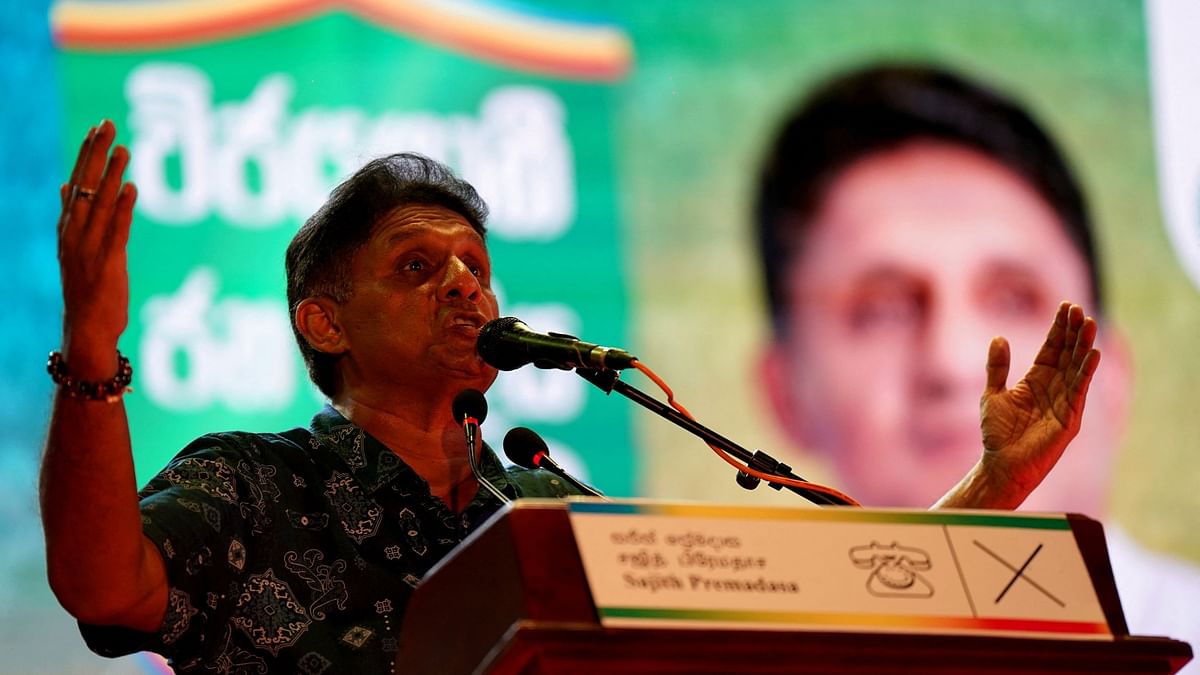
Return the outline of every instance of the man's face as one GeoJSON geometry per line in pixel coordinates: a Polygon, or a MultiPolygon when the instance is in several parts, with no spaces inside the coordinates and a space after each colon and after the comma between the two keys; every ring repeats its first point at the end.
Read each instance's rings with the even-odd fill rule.
{"type": "Polygon", "coordinates": [[[484,391],[496,377],[496,371],[482,362],[474,350],[480,327],[498,315],[497,301],[491,289],[491,264],[483,239],[461,215],[444,207],[416,205],[400,207],[381,219],[351,264],[352,295],[338,310],[338,320],[348,342],[347,358],[341,360],[344,386],[389,390],[395,383],[404,386],[441,385],[450,380],[458,389],[469,385],[484,391]]]}
{"type": "MultiPolygon", "coordinates": [[[[768,361],[768,381],[774,376],[773,397],[786,425],[802,445],[827,455],[837,469],[840,486],[867,504],[927,506],[953,486],[980,456],[979,399],[984,386],[987,348],[993,335],[1004,335],[1012,346],[1011,386],[1024,373],[1041,343],[1061,299],[1091,304],[1086,262],[1068,240],[1054,211],[1016,174],[985,156],[958,146],[923,141],[866,158],[849,167],[832,185],[788,274],[788,334],[776,344],[768,361]]],[[[1028,505],[1046,508],[1099,508],[1108,456],[1091,450],[1069,453],[1028,505]]],[[[1099,414],[1090,400],[1084,428],[1099,414]]]]}

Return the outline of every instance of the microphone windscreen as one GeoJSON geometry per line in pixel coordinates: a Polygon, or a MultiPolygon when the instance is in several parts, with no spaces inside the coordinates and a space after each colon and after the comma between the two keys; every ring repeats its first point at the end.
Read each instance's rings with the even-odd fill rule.
{"type": "Polygon", "coordinates": [[[503,447],[505,454],[513,463],[523,467],[532,469],[537,467],[532,459],[539,453],[549,454],[549,450],[545,441],[534,431],[525,427],[517,427],[510,430],[506,435],[503,441],[503,447]]]}
{"type": "Polygon", "coordinates": [[[461,424],[466,417],[471,417],[481,424],[486,419],[488,408],[484,395],[476,389],[465,389],[456,396],[452,404],[453,415],[456,423],[461,424]]]}
{"type": "Polygon", "coordinates": [[[524,327],[524,323],[515,317],[502,317],[490,321],[483,326],[477,339],[476,349],[477,353],[484,362],[499,370],[510,371],[526,365],[529,361],[522,351],[507,342],[506,338],[517,331],[518,326],[524,327]]]}

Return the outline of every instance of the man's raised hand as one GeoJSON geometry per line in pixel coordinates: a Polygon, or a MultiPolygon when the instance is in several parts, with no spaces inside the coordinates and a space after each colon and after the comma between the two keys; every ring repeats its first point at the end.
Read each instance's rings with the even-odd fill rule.
{"type": "Polygon", "coordinates": [[[1100,352],[1094,348],[1097,332],[1096,320],[1085,316],[1081,306],[1065,302],[1060,305],[1046,339],[1026,375],[1012,388],[1006,388],[1010,360],[1009,343],[1002,337],[994,338],[990,346],[987,363],[987,384],[981,400],[981,422],[984,450],[980,468],[1006,484],[1007,503],[994,506],[1016,507],[1040,483],[1053,467],[1070,441],[1079,431],[1088,388],[1100,360],[1100,352]]]}
{"type": "Polygon", "coordinates": [[[84,380],[104,380],[113,376],[117,368],[116,345],[128,322],[129,293],[126,250],[137,189],[130,183],[123,183],[123,176],[130,155],[122,145],[112,146],[117,131],[111,121],[105,120],[99,126],[91,128],[83,142],[69,180],[60,190],[62,210],[58,224],[58,254],[64,303],[64,357],[72,374],[84,380]]]}

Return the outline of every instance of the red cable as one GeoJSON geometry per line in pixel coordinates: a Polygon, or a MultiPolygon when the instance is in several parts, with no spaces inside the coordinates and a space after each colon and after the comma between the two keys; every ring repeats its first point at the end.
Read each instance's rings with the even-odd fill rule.
{"type": "MultiPolygon", "coordinates": [[[[833,497],[853,506],[861,506],[861,504],[847,495],[833,488],[804,480],[788,478],[765,473],[752,468],[740,462],[723,450],[711,444],[706,443],[719,457],[739,471],[763,480],[782,485],[801,488],[833,497]]],[[[685,407],[676,401],[670,387],[648,367],[638,360],[633,360],[632,365],[658,386],[666,395],[668,404],[689,419],[696,420],[685,407]]]]}

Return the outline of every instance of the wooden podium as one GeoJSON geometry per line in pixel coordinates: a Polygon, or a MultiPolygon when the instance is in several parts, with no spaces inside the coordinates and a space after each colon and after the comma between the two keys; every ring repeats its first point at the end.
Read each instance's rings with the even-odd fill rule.
{"type": "Polygon", "coordinates": [[[409,601],[401,631],[397,673],[804,673],[902,673],[916,675],[974,673],[1174,673],[1192,658],[1188,644],[1168,638],[1129,636],[1111,578],[1099,523],[1082,518],[1072,524],[1112,633],[1112,639],[1094,640],[862,631],[696,629],[673,627],[614,627],[601,625],[565,503],[522,504],[502,510],[426,576],[409,601]]]}

